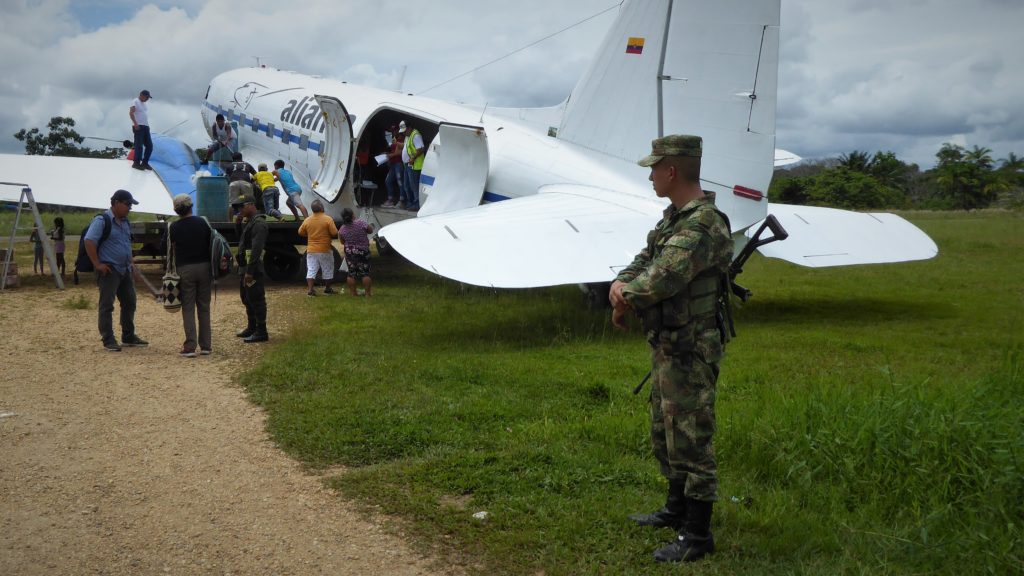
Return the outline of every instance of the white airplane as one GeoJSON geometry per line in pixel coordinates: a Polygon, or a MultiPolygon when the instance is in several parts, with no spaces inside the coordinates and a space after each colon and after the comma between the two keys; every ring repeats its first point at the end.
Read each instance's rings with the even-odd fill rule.
{"type": "MultiPolygon", "coordinates": [[[[362,208],[364,218],[380,227],[379,239],[422,268],[468,284],[507,288],[608,282],[633,259],[668,202],[655,196],[637,160],[649,153],[651,139],[670,133],[699,134],[704,140],[702,187],[717,193],[717,206],[729,215],[738,250],[749,243],[764,254],[811,267],[918,260],[936,256],[938,247],[924,233],[898,216],[772,204],[765,198],[774,167],[800,159],[774,147],[780,0],[627,0],[586,72],[563,105],[536,109],[476,108],[290,72],[261,68],[234,69],[212,79],[201,110],[207,128],[219,112],[235,124],[240,151],[251,165],[283,159],[305,189],[304,201],[321,198],[335,218],[345,206],[362,208]],[[384,151],[386,129],[402,120],[419,130],[429,145],[421,177],[419,213],[356,204],[384,179],[359,158],[384,151]],[[757,237],[770,222],[776,237],[790,236],[784,243],[757,237]]],[[[0,177],[11,163],[0,157],[0,177]]],[[[145,176],[123,164],[119,170],[145,176]]],[[[168,172],[154,161],[161,178],[168,172]]]]}

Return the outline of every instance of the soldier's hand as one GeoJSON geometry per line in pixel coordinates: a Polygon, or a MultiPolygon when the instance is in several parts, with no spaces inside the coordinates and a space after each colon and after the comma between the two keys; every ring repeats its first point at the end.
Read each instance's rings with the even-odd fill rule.
{"type": "Polygon", "coordinates": [[[622,330],[627,330],[628,328],[626,313],[628,309],[622,306],[613,308],[612,315],[612,322],[615,327],[622,330]]]}
{"type": "Polygon", "coordinates": [[[622,294],[622,291],[626,284],[623,282],[616,280],[612,284],[609,293],[609,301],[612,307],[615,308],[627,306],[627,304],[622,294]]]}

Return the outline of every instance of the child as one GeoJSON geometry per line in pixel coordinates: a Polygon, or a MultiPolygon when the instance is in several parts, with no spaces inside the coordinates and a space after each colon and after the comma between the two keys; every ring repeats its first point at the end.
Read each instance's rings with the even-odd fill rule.
{"type": "Polygon", "coordinates": [[[38,228],[34,226],[29,239],[30,242],[34,243],[34,250],[33,271],[37,274],[43,274],[44,270],[43,247],[38,228]]]}
{"type": "Polygon", "coordinates": [[[66,267],[65,262],[65,225],[62,217],[55,217],[54,222],[55,228],[49,232],[49,236],[54,242],[54,249],[56,257],[56,264],[60,274],[64,276],[66,267]]]}

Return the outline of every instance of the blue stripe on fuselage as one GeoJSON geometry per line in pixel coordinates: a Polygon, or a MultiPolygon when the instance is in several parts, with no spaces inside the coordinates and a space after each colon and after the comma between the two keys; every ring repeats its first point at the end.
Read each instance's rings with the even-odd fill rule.
{"type": "MultiPolygon", "coordinates": [[[[232,110],[225,109],[219,106],[204,102],[204,106],[213,112],[224,115],[227,121],[233,121],[237,122],[241,121],[241,115],[236,113],[232,110]]],[[[320,142],[314,142],[311,137],[307,144],[308,149],[320,152],[320,142]]],[[[302,135],[289,134],[288,144],[298,144],[302,135]]],[[[241,122],[242,126],[251,128],[254,122],[252,118],[247,117],[241,122]]],[[[257,126],[257,132],[261,132],[266,133],[269,125],[261,122],[257,126]]],[[[280,139],[283,135],[283,131],[275,127],[273,133],[274,138],[280,139]]]]}

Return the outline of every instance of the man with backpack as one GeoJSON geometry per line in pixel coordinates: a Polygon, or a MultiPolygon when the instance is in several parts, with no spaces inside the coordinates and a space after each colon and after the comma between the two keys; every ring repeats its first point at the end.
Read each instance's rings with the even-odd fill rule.
{"type": "Polygon", "coordinates": [[[179,194],[173,198],[173,208],[180,218],[168,226],[168,240],[177,271],[180,277],[181,305],[185,337],[180,356],[188,358],[211,354],[212,344],[210,307],[213,281],[211,266],[211,238],[213,230],[209,223],[200,217],[193,215],[193,199],[187,194],[179,194]],[[196,322],[198,312],[198,337],[196,322]]]}
{"type": "Polygon", "coordinates": [[[105,351],[120,352],[123,347],[145,347],[149,344],[135,333],[134,316],[136,308],[136,294],[133,275],[137,273],[133,265],[132,238],[128,216],[132,207],[138,203],[127,190],[117,190],[111,198],[111,208],[94,218],[82,240],[91,269],[95,271],[99,292],[98,315],[98,327],[105,351]],[[113,332],[112,315],[115,297],[120,306],[121,345],[117,340],[113,332]]]}

